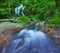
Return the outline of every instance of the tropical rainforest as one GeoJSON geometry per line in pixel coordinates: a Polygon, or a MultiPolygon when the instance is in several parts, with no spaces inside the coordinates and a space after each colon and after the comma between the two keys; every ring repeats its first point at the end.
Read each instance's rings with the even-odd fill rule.
{"type": "Polygon", "coordinates": [[[17,19],[18,18],[17,22],[20,23],[24,22],[27,23],[31,21],[32,18],[34,21],[39,21],[37,22],[41,21],[45,21],[49,23],[51,26],[51,24],[55,24],[56,26],[60,26],[60,0],[13,0],[15,1],[11,0],[1,0],[0,3],[0,20],[3,19],[17,19]],[[24,16],[20,15],[18,17],[15,13],[15,8],[21,5],[22,3],[25,7],[24,12],[24,16]]]}
{"type": "Polygon", "coordinates": [[[0,53],[60,53],[60,0],[0,0],[0,53]]]}

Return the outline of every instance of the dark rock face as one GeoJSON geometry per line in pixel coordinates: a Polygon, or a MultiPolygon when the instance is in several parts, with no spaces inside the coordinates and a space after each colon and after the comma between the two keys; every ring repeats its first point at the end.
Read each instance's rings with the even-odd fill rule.
{"type": "Polygon", "coordinates": [[[24,29],[20,31],[12,40],[13,41],[11,41],[4,46],[1,52],[2,53],[60,53],[60,46],[57,46],[55,42],[49,37],[42,32],[41,31],[33,30],[24,29]]]}

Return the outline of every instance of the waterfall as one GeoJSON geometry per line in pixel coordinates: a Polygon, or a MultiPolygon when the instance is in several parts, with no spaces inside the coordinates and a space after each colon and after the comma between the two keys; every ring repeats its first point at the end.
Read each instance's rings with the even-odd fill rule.
{"type": "Polygon", "coordinates": [[[4,48],[1,53],[6,53],[4,52],[9,53],[60,53],[60,47],[58,48],[56,44],[49,36],[44,33],[40,31],[35,28],[36,29],[22,29],[13,39],[10,45],[10,48],[8,43],[4,48]]]}

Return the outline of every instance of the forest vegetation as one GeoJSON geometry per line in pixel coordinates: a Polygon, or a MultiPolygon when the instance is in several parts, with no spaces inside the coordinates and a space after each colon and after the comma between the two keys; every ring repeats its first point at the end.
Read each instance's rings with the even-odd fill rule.
{"type": "Polygon", "coordinates": [[[20,23],[24,23],[22,22],[27,23],[28,23],[32,20],[30,19],[34,19],[36,21],[40,22],[41,21],[45,21],[49,23],[49,25],[54,24],[57,26],[60,26],[60,0],[13,0],[15,1],[11,0],[1,0],[0,3],[0,19],[12,19],[10,18],[15,19],[19,18],[18,19],[17,22],[20,23]],[[22,3],[25,7],[24,12],[24,16],[20,15],[19,16],[15,14],[15,8],[21,5],[22,3]]]}

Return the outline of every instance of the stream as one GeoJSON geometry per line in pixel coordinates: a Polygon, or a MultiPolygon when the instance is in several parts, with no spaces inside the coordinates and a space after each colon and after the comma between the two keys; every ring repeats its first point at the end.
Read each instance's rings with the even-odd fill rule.
{"type": "Polygon", "coordinates": [[[5,45],[0,53],[60,53],[60,46],[56,44],[54,40],[50,37],[44,33],[36,29],[38,28],[36,26],[34,29],[30,29],[32,28],[28,29],[27,28],[20,30],[22,31],[19,31],[17,35],[11,39],[11,41],[5,45]]]}

